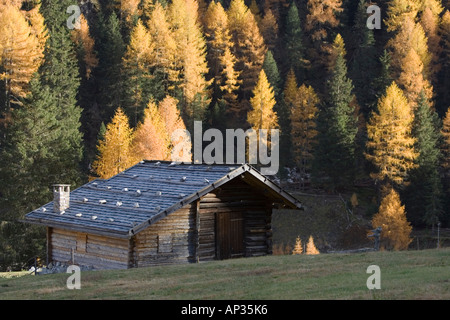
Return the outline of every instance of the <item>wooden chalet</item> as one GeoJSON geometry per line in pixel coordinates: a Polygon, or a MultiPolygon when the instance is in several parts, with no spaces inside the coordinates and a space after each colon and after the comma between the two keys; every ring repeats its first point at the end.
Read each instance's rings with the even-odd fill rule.
{"type": "Polygon", "coordinates": [[[232,167],[225,165],[181,164],[159,161],[144,161],[109,179],[92,181],[71,192],[68,185],[54,185],[54,201],[27,214],[24,221],[47,226],[47,261],[81,265],[99,269],[120,269],[165,264],[195,262],[242,257],[249,257],[271,254],[272,246],[271,215],[274,207],[302,208],[299,201],[248,164],[232,167]]]}

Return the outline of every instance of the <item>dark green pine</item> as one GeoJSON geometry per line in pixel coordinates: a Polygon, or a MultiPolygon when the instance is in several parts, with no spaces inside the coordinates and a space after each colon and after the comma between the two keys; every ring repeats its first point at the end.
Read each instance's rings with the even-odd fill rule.
{"type": "Polygon", "coordinates": [[[315,159],[313,163],[314,180],[324,182],[324,185],[331,190],[338,190],[346,187],[352,182],[355,172],[355,142],[357,131],[357,119],[355,115],[355,108],[352,102],[354,98],[352,92],[353,88],[352,81],[347,76],[347,69],[343,55],[338,55],[331,77],[327,84],[327,94],[319,112],[318,119],[318,143],[315,153],[315,159]]]}
{"type": "Polygon", "coordinates": [[[304,79],[303,68],[304,58],[301,22],[300,21],[298,9],[294,0],[290,6],[286,18],[285,37],[288,62],[293,69],[297,79],[301,83],[304,79]]]}
{"type": "Polygon", "coordinates": [[[423,92],[422,92],[419,97],[415,111],[412,134],[417,140],[415,150],[420,154],[416,160],[417,167],[410,172],[410,184],[405,192],[406,205],[409,221],[416,225],[432,225],[437,223],[443,212],[443,190],[439,172],[439,165],[441,156],[441,152],[439,148],[441,136],[438,128],[440,128],[440,120],[436,112],[430,106],[423,92]]]}

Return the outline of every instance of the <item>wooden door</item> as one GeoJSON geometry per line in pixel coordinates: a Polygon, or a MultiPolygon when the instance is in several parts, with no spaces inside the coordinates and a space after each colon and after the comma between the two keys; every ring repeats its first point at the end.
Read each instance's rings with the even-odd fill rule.
{"type": "Polygon", "coordinates": [[[238,212],[226,212],[224,213],[216,213],[216,255],[218,259],[226,259],[238,257],[242,257],[244,252],[243,235],[244,231],[243,218],[242,213],[238,212]]]}

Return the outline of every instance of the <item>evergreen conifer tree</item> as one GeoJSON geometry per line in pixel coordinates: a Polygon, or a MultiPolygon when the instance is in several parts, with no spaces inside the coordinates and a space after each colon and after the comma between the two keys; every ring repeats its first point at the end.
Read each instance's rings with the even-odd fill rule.
{"type": "Polygon", "coordinates": [[[327,177],[331,180],[327,183],[329,188],[333,189],[345,187],[352,181],[354,174],[356,156],[355,151],[356,146],[355,141],[358,129],[355,113],[354,96],[352,92],[353,88],[352,82],[347,75],[347,67],[342,51],[337,55],[332,73],[327,85],[328,91],[323,105],[318,116],[318,144],[315,154],[315,160],[313,166],[316,178],[323,177],[327,177]]]}
{"type": "Polygon", "coordinates": [[[409,221],[416,225],[424,224],[431,225],[437,223],[443,211],[442,200],[442,186],[439,171],[439,165],[441,158],[441,152],[439,146],[441,136],[439,131],[440,123],[438,115],[428,104],[428,100],[422,90],[417,102],[412,130],[412,135],[416,140],[415,149],[419,154],[416,160],[417,168],[411,170],[410,177],[410,185],[405,192],[405,198],[409,221]]]}
{"type": "Polygon", "coordinates": [[[373,30],[368,29],[366,26],[367,17],[365,0],[360,0],[356,14],[355,22],[352,35],[355,37],[354,42],[356,46],[349,72],[355,88],[355,93],[361,106],[363,114],[367,117],[376,101],[376,93],[373,88],[373,79],[375,78],[377,69],[377,60],[373,30]]]}
{"type": "Polygon", "coordinates": [[[97,85],[95,98],[101,114],[101,118],[108,122],[113,115],[117,106],[121,104],[123,97],[123,85],[125,78],[122,72],[122,61],[126,48],[124,41],[120,32],[120,24],[117,15],[113,12],[105,18],[103,12],[98,12],[98,21],[95,26],[94,33],[96,41],[95,48],[99,62],[97,67],[93,71],[93,76],[96,80],[97,85]]]}
{"type": "Polygon", "coordinates": [[[19,222],[25,214],[50,201],[52,197],[50,186],[56,183],[66,183],[75,187],[81,184],[83,178],[80,174],[79,165],[82,156],[81,147],[81,135],[78,129],[79,123],[69,126],[67,122],[60,119],[61,112],[58,97],[59,93],[49,86],[44,84],[36,77],[30,81],[30,93],[23,101],[23,106],[14,110],[12,114],[12,125],[7,128],[5,143],[0,151],[0,179],[2,183],[0,187],[0,204],[3,223],[5,227],[3,236],[7,239],[6,252],[8,262],[13,264],[23,262],[33,255],[45,255],[45,233],[44,229],[19,222]]]}
{"type": "Polygon", "coordinates": [[[285,34],[285,41],[286,45],[287,57],[289,65],[289,68],[293,68],[295,74],[298,80],[302,80],[304,76],[303,74],[304,62],[304,48],[303,44],[301,23],[300,21],[298,9],[295,1],[292,1],[288,11],[286,19],[285,34]]]}

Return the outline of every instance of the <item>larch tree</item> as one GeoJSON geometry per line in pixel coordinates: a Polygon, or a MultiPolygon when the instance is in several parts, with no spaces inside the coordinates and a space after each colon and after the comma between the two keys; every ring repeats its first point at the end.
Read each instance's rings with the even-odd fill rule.
{"type": "Polygon", "coordinates": [[[128,118],[121,108],[118,108],[110,123],[106,127],[106,131],[102,141],[100,141],[98,147],[99,157],[93,162],[92,167],[95,175],[102,179],[107,179],[121,172],[135,164],[138,161],[132,152],[133,130],[129,125],[129,120],[128,118]]]}
{"type": "Polygon", "coordinates": [[[327,64],[329,72],[330,72],[335,68],[338,56],[342,56],[345,59],[347,52],[345,48],[345,43],[340,33],[338,33],[334,39],[330,49],[329,55],[328,60],[329,58],[328,64],[327,64]]]}
{"type": "Polygon", "coordinates": [[[195,120],[203,120],[210,100],[208,89],[209,83],[205,78],[208,71],[206,59],[206,43],[199,23],[198,12],[198,4],[196,0],[174,0],[169,7],[169,19],[177,47],[175,60],[177,61],[180,72],[177,86],[179,90],[175,90],[174,95],[180,102],[182,115],[188,127],[191,128],[195,120]]]}
{"type": "Polygon", "coordinates": [[[191,162],[192,158],[191,151],[192,147],[190,138],[186,130],[186,127],[184,122],[177,107],[178,100],[170,96],[166,96],[159,104],[159,111],[164,122],[167,134],[170,144],[169,143],[170,160],[180,162],[191,162]]]}
{"type": "Polygon", "coordinates": [[[412,228],[406,217],[405,206],[401,204],[400,197],[398,193],[392,187],[385,192],[384,198],[383,196],[378,212],[373,216],[372,223],[373,228],[381,227],[382,229],[380,240],[380,247],[389,250],[406,250],[412,241],[411,235],[412,228]]]}
{"type": "Polygon", "coordinates": [[[401,62],[401,71],[397,82],[399,86],[403,91],[405,96],[408,100],[411,105],[415,106],[421,92],[423,92],[429,103],[432,101],[433,95],[433,90],[431,85],[428,80],[424,79],[423,68],[423,64],[419,56],[412,47],[401,62]]]}
{"type": "Polygon", "coordinates": [[[315,255],[320,254],[319,250],[316,247],[314,243],[314,239],[311,235],[308,240],[308,242],[306,246],[306,254],[309,255],[315,255]]]}
{"type": "Polygon", "coordinates": [[[259,24],[259,28],[263,37],[264,40],[269,50],[274,50],[277,44],[279,27],[276,19],[274,15],[270,9],[265,13],[265,14],[263,18],[259,24]]]}
{"type": "Polygon", "coordinates": [[[366,158],[377,168],[376,172],[371,172],[371,177],[377,181],[398,185],[403,185],[407,183],[408,175],[410,170],[416,167],[415,160],[418,155],[414,148],[416,140],[412,135],[413,112],[411,106],[401,90],[394,81],[388,88],[385,95],[378,100],[377,112],[372,113],[367,125],[367,133],[368,137],[366,158]]]}
{"type": "Polygon", "coordinates": [[[276,113],[273,109],[276,103],[273,89],[270,84],[264,71],[265,70],[261,70],[258,81],[253,91],[253,96],[250,100],[252,108],[249,112],[247,118],[248,122],[254,130],[265,129],[269,130],[278,128],[278,117],[276,113]]]}
{"type": "Polygon", "coordinates": [[[260,149],[263,142],[268,150],[272,142],[272,138],[269,131],[267,132],[266,141],[260,135],[260,129],[266,130],[277,129],[279,128],[277,113],[273,109],[276,103],[273,88],[271,87],[263,68],[260,72],[258,81],[253,91],[253,96],[250,100],[251,108],[247,115],[247,121],[250,125],[252,129],[256,130],[260,149]]]}
{"type": "Polygon", "coordinates": [[[130,37],[130,41],[123,59],[123,70],[127,80],[124,99],[125,111],[132,120],[134,128],[142,118],[144,109],[149,99],[154,97],[151,91],[153,89],[152,76],[150,72],[151,62],[151,58],[155,49],[155,46],[150,35],[140,19],[133,29],[130,37]]]}
{"type": "Polygon", "coordinates": [[[291,122],[291,128],[292,144],[295,162],[300,170],[300,173],[304,176],[310,168],[313,157],[313,150],[317,135],[316,124],[316,118],[318,111],[319,99],[313,88],[304,84],[302,84],[297,91],[295,102],[291,110],[290,118],[291,122]]]}
{"type": "Polygon", "coordinates": [[[266,11],[271,10],[276,19],[276,20],[280,21],[283,12],[287,9],[289,5],[289,1],[287,0],[265,0],[264,2],[263,9],[265,13],[266,11]]]}
{"type": "Polygon", "coordinates": [[[41,5],[40,3],[36,3],[33,8],[27,11],[21,11],[24,13],[25,17],[31,26],[32,35],[33,33],[37,37],[39,44],[39,51],[44,51],[46,43],[48,36],[47,30],[45,24],[44,18],[40,12],[41,5]]]}
{"type": "Polygon", "coordinates": [[[393,0],[389,1],[387,11],[387,17],[384,22],[389,32],[394,32],[401,28],[405,20],[409,20],[413,21],[416,17],[418,13],[420,0],[393,0]]]}
{"type": "Polygon", "coordinates": [[[422,1],[422,5],[419,24],[420,23],[424,31],[427,38],[427,42],[429,50],[431,55],[430,67],[430,79],[434,84],[437,80],[437,75],[441,67],[439,62],[439,58],[442,48],[440,45],[441,38],[439,33],[440,15],[443,10],[443,8],[439,0],[426,0],[422,1]]]}
{"type": "Polygon", "coordinates": [[[223,100],[226,106],[226,113],[233,114],[239,110],[238,103],[238,91],[242,82],[239,78],[240,72],[235,69],[235,67],[237,60],[235,56],[232,52],[230,48],[226,48],[222,57],[221,58],[221,62],[223,66],[222,73],[225,81],[221,87],[223,100]]]}
{"type": "Polygon", "coordinates": [[[90,78],[93,67],[94,69],[98,64],[98,59],[94,50],[95,43],[89,32],[89,26],[87,21],[83,14],[80,17],[80,28],[72,30],[72,40],[77,44],[79,54],[83,62],[84,62],[85,76],[88,80],[90,78]]]}
{"type": "Polygon", "coordinates": [[[338,0],[328,0],[324,1],[316,0],[308,0],[307,6],[308,12],[306,19],[306,30],[311,32],[311,37],[313,41],[320,41],[326,39],[328,36],[329,27],[333,28],[339,24],[339,20],[336,15],[336,14],[343,11],[342,7],[342,1],[338,0]]]}
{"type": "Polygon", "coordinates": [[[288,73],[286,77],[285,85],[283,93],[284,93],[284,97],[285,103],[286,103],[289,110],[291,110],[295,105],[297,97],[297,90],[298,86],[296,76],[294,72],[293,68],[291,68],[288,73]]]}
{"type": "Polygon", "coordinates": [[[295,245],[293,251],[292,250],[292,255],[298,255],[303,253],[303,248],[301,240],[302,239],[298,236],[296,239],[295,245]]]}
{"type": "Polygon", "coordinates": [[[156,2],[146,23],[150,35],[155,48],[151,58],[151,62],[153,69],[153,74],[156,78],[161,80],[164,95],[161,97],[156,97],[162,99],[170,90],[173,91],[174,87],[178,80],[180,71],[177,67],[177,61],[175,61],[177,46],[168,18],[166,10],[159,2],[156,2]]]}
{"type": "Polygon", "coordinates": [[[238,79],[240,74],[235,68],[236,62],[236,58],[232,51],[234,46],[232,42],[227,15],[221,4],[212,1],[208,8],[204,19],[205,33],[207,41],[207,57],[209,69],[208,79],[212,79],[212,103],[216,103],[223,104],[222,100],[227,107],[221,109],[226,109],[222,111],[231,114],[238,108],[237,93],[241,81],[238,79]]]}
{"type": "Polygon", "coordinates": [[[232,52],[237,58],[236,69],[240,74],[240,79],[242,82],[239,92],[238,97],[240,101],[240,108],[233,114],[236,120],[235,124],[241,126],[245,125],[245,118],[247,113],[251,107],[248,102],[252,94],[253,89],[257,83],[259,74],[263,64],[266,51],[266,47],[254,16],[245,4],[243,0],[232,0],[229,8],[227,12],[228,14],[230,30],[234,47],[232,52]]]}
{"type": "Polygon", "coordinates": [[[427,38],[423,29],[420,23],[416,23],[412,18],[406,17],[402,24],[399,27],[397,32],[387,43],[387,48],[391,54],[391,58],[392,74],[394,79],[398,79],[401,72],[404,58],[407,56],[411,49],[414,49],[423,64],[423,74],[425,79],[429,81],[431,72],[430,65],[432,57],[428,47],[427,38]]]}
{"type": "Polygon", "coordinates": [[[158,109],[157,105],[154,101],[150,101],[144,111],[144,117],[143,122],[140,122],[133,136],[132,148],[134,156],[139,160],[168,160],[170,150],[170,143],[169,138],[165,124],[158,109]]]}
{"type": "Polygon", "coordinates": [[[43,61],[43,52],[42,39],[38,38],[42,31],[38,34],[33,29],[21,11],[13,5],[7,5],[0,10],[0,54],[2,70],[0,74],[0,79],[4,84],[6,95],[3,108],[7,112],[9,112],[10,103],[20,104],[20,98],[24,98],[29,92],[28,84],[32,76],[38,69],[43,61]]]}
{"type": "Polygon", "coordinates": [[[309,34],[313,44],[312,53],[309,54],[311,60],[317,61],[318,66],[326,65],[327,55],[330,51],[330,31],[338,26],[340,21],[338,15],[343,11],[342,4],[342,0],[308,0],[307,5],[308,12],[306,18],[305,28],[308,33],[309,34]]]}

